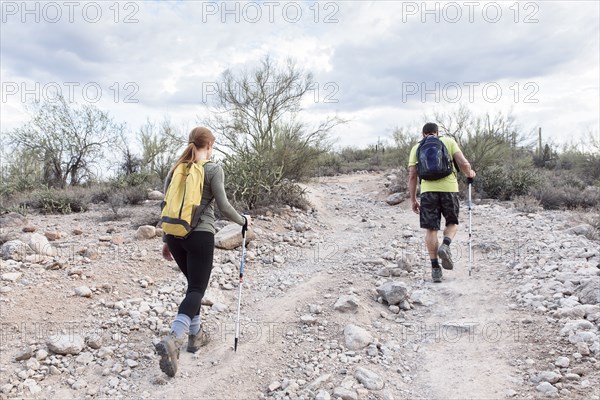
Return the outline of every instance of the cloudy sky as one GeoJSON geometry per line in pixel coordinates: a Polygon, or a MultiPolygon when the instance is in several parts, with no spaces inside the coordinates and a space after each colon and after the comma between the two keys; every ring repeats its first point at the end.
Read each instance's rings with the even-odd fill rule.
{"type": "Polygon", "coordinates": [[[587,132],[599,133],[600,27],[599,1],[416,2],[400,1],[279,1],[251,2],[155,1],[41,2],[2,1],[0,74],[2,82],[1,128],[4,132],[29,120],[23,105],[34,98],[49,99],[57,87],[69,101],[94,103],[135,132],[146,119],[161,120],[166,116],[185,130],[195,125],[199,117],[206,115],[215,83],[225,69],[239,70],[255,66],[266,54],[279,62],[291,57],[299,66],[313,73],[317,86],[305,103],[304,119],[314,123],[333,113],[351,121],[333,131],[340,145],[364,146],[389,137],[395,126],[421,127],[426,114],[456,109],[462,103],[477,113],[512,112],[523,132],[532,132],[541,126],[545,137],[559,143],[582,137],[587,132]]]}

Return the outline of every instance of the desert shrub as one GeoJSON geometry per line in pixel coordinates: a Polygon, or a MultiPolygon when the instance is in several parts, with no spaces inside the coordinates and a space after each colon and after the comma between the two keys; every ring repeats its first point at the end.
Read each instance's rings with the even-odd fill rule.
{"type": "Polygon", "coordinates": [[[125,203],[129,205],[138,205],[144,202],[147,198],[147,191],[143,187],[139,186],[135,186],[133,187],[129,187],[121,190],[123,195],[125,203]]]}
{"type": "Polygon", "coordinates": [[[31,200],[26,203],[28,207],[36,209],[45,214],[68,214],[72,212],[82,212],[87,210],[87,197],[85,189],[81,188],[53,189],[43,188],[32,193],[31,200]]]}
{"type": "Polygon", "coordinates": [[[531,195],[524,195],[522,196],[516,196],[514,199],[515,209],[521,212],[529,213],[533,213],[539,211],[542,207],[540,201],[531,195]]]}
{"type": "Polygon", "coordinates": [[[485,169],[481,175],[478,175],[476,182],[481,192],[488,197],[503,200],[509,200],[517,196],[526,195],[532,187],[539,183],[539,178],[535,170],[526,167],[522,168],[504,165],[492,165],[485,169]]]}
{"type": "Polygon", "coordinates": [[[223,162],[223,167],[226,173],[226,191],[238,208],[247,209],[253,209],[261,206],[286,204],[292,206],[299,206],[306,202],[303,190],[293,181],[284,178],[282,167],[276,168],[266,158],[240,154],[228,156],[223,162]]]}
{"type": "Polygon", "coordinates": [[[548,182],[531,190],[531,194],[539,201],[545,209],[566,209],[589,208],[600,206],[600,189],[595,187],[589,187],[583,190],[573,187],[557,185],[548,182]]]}

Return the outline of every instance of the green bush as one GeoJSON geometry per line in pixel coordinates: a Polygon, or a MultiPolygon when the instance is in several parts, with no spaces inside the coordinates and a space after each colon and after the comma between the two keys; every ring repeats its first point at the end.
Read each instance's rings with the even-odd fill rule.
{"type": "Polygon", "coordinates": [[[30,201],[28,205],[32,208],[36,209],[45,214],[68,214],[72,212],[82,212],[87,210],[87,197],[85,189],[80,188],[56,189],[49,189],[45,188],[34,192],[32,197],[34,201],[30,201]]]}
{"type": "Polygon", "coordinates": [[[520,168],[516,166],[496,165],[492,165],[484,170],[477,178],[476,182],[479,190],[487,197],[503,200],[510,200],[516,196],[526,195],[530,190],[534,186],[539,182],[539,178],[535,170],[528,168],[520,168]]]}
{"type": "Polygon", "coordinates": [[[223,166],[226,175],[225,179],[226,191],[230,196],[236,207],[244,209],[253,209],[264,206],[285,204],[298,207],[307,203],[302,189],[294,182],[283,177],[283,167],[275,168],[266,158],[244,154],[227,156],[223,162],[223,166]]]}
{"type": "Polygon", "coordinates": [[[595,187],[589,187],[583,190],[573,187],[556,185],[551,183],[546,183],[535,188],[530,192],[541,204],[546,209],[552,210],[559,209],[572,209],[600,207],[600,189],[595,187]]]}

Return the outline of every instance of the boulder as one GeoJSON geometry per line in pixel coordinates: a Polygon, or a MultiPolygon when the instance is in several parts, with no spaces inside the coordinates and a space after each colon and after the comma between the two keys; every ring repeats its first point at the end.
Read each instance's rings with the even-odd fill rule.
{"type": "Polygon", "coordinates": [[[347,348],[351,350],[359,350],[366,347],[369,343],[373,341],[372,335],[365,329],[355,325],[350,324],[345,327],[344,332],[344,337],[345,343],[347,348]]]}
{"type": "Polygon", "coordinates": [[[36,254],[50,256],[56,256],[56,249],[51,246],[47,238],[40,234],[36,233],[32,233],[28,241],[28,245],[36,254]]]}
{"type": "Polygon", "coordinates": [[[406,197],[407,196],[403,193],[394,193],[386,198],[386,203],[393,206],[394,205],[400,204],[406,197]]]}
{"type": "Polygon", "coordinates": [[[9,212],[11,213],[5,214],[0,216],[0,228],[4,229],[7,228],[21,227],[27,224],[27,219],[20,214],[13,212],[9,212]]]}
{"type": "Polygon", "coordinates": [[[578,292],[579,302],[583,304],[600,304],[600,278],[596,277],[588,280],[581,283],[577,290],[578,292]]]}
{"type": "Polygon", "coordinates": [[[408,295],[408,289],[405,283],[400,281],[389,281],[376,288],[378,294],[390,305],[399,305],[403,300],[407,299],[408,295]]]}
{"type": "Polygon", "coordinates": [[[148,192],[148,199],[151,200],[164,200],[164,195],[162,192],[155,190],[153,191],[148,192]]]}
{"type": "MultiPolygon", "coordinates": [[[[242,242],[241,226],[237,224],[233,223],[226,226],[219,231],[215,236],[215,246],[220,249],[231,250],[241,246],[242,242]]],[[[256,235],[252,229],[248,229],[246,233],[246,243],[248,243],[252,240],[256,239],[256,235]]]]}
{"type": "Polygon", "coordinates": [[[135,239],[138,240],[145,240],[154,238],[156,235],[156,229],[154,226],[148,225],[143,225],[139,227],[138,228],[135,234],[135,239]]]}
{"type": "Polygon", "coordinates": [[[358,309],[358,298],[353,295],[344,295],[340,296],[334,305],[334,309],[341,312],[346,313],[346,312],[351,313],[356,313],[358,309]]]}
{"type": "Polygon", "coordinates": [[[20,240],[10,240],[2,245],[2,255],[3,259],[12,259],[18,261],[23,260],[27,254],[30,249],[25,243],[20,240]]]}
{"type": "Polygon", "coordinates": [[[355,372],[355,377],[366,389],[371,390],[379,390],[383,389],[384,385],[384,381],[379,375],[372,371],[362,367],[358,367],[355,372]]]}
{"type": "Polygon", "coordinates": [[[65,355],[70,354],[75,355],[80,353],[84,347],[85,343],[83,338],[78,335],[70,333],[71,334],[63,334],[50,337],[46,343],[49,350],[57,354],[65,355]]]}

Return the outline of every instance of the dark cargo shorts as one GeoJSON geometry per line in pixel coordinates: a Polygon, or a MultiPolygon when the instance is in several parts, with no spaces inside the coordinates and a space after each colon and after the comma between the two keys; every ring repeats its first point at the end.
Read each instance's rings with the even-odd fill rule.
{"type": "Polygon", "coordinates": [[[458,193],[454,192],[426,192],[421,194],[420,199],[420,226],[425,229],[440,230],[441,215],[443,215],[445,219],[446,225],[450,224],[454,224],[458,225],[459,207],[458,193]]]}

